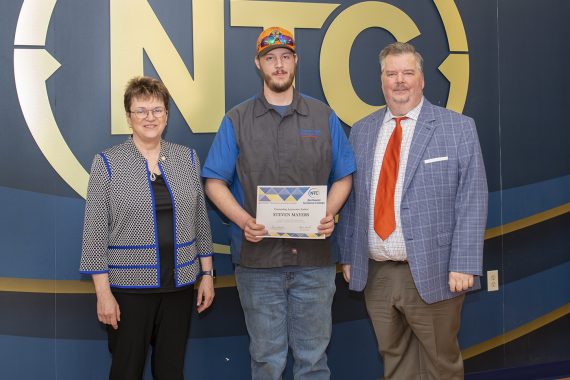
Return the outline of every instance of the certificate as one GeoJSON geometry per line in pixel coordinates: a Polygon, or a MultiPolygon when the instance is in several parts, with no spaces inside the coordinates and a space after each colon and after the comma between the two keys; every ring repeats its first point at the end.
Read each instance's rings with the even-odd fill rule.
{"type": "Polygon", "coordinates": [[[324,234],[318,232],[319,221],[326,216],[327,186],[257,186],[257,208],[256,223],[264,225],[268,233],[265,237],[274,238],[319,239],[325,239],[324,234]]]}

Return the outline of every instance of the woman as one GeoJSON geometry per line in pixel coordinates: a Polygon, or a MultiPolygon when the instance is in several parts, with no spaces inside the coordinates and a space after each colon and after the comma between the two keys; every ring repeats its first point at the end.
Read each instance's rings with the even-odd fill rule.
{"type": "Polygon", "coordinates": [[[210,306],[214,297],[211,234],[200,176],[200,165],[195,151],[161,139],[167,124],[170,95],[165,86],[157,80],[149,77],[136,77],[129,82],[124,97],[126,117],[133,134],[123,143],[110,148],[95,156],[92,165],[86,204],[80,272],[92,275],[97,297],[97,312],[99,321],[107,325],[109,348],[112,354],[110,379],[141,379],[148,347],[152,346],[152,370],[154,378],[183,379],[184,358],[192,311],[194,292],[193,284],[201,277],[197,295],[197,311],[202,312],[210,306]]]}

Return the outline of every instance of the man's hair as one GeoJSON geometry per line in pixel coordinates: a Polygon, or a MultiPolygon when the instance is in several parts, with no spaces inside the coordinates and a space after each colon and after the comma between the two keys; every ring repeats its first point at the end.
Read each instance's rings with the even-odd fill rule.
{"type": "Polygon", "coordinates": [[[126,112],[130,112],[130,109],[133,99],[145,99],[156,98],[163,101],[166,111],[169,111],[169,103],[170,95],[168,90],[164,84],[155,78],[144,76],[139,76],[131,79],[127,84],[124,95],[124,106],[126,112]]]}
{"type": "Polygon", "coordinates": [[[382,73],[384,71],[385,61],[388,56],[393,56],[405,54],[412,54],[415,56],[417,64],[419,70],[423,73],[423,58],[420,53],[417,52],[414,46],[408,43],[396,42],[388,45],[380,52],[379,57],[380,64],[382,73]]]}

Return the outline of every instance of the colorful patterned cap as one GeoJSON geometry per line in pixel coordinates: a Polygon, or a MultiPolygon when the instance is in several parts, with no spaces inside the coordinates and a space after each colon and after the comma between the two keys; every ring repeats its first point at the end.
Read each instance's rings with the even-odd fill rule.
{"type": "Polygon", "coordinates": [[[280,27],[269,27],[261,32],[257,40],[257,56],[260,57],[264,55],[270,51],[276,48],[286,48],[295,53],[295,44],[294,39],[292,33],[285,29],[280,27]]]}

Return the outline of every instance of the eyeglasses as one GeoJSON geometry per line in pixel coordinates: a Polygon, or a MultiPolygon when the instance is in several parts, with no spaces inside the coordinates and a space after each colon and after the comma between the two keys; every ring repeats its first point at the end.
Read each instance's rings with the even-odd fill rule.
{"type": "Polygon", "coordinates": [[[295,46],[293,39],[289,36],[284,35],[280,32],[275,31],[268,35],[261,40],[259,44],[261,50],[262,49],[267,46],[278,45],[283,45],[288,46],[294,48],[295,46]]]}
{"type": "Polygon", "coordinates": [[[140,108],[136,109],[133,111],[129,111],[130,114],[134,114],[135,115],[137,119],[141,120],[147,118],[149,114],[150,111],[155,118],[159,118],[163,117],[166,113],[166,109],[162,107],[157,107],[153,109],[148,109],[140,108]]]}

